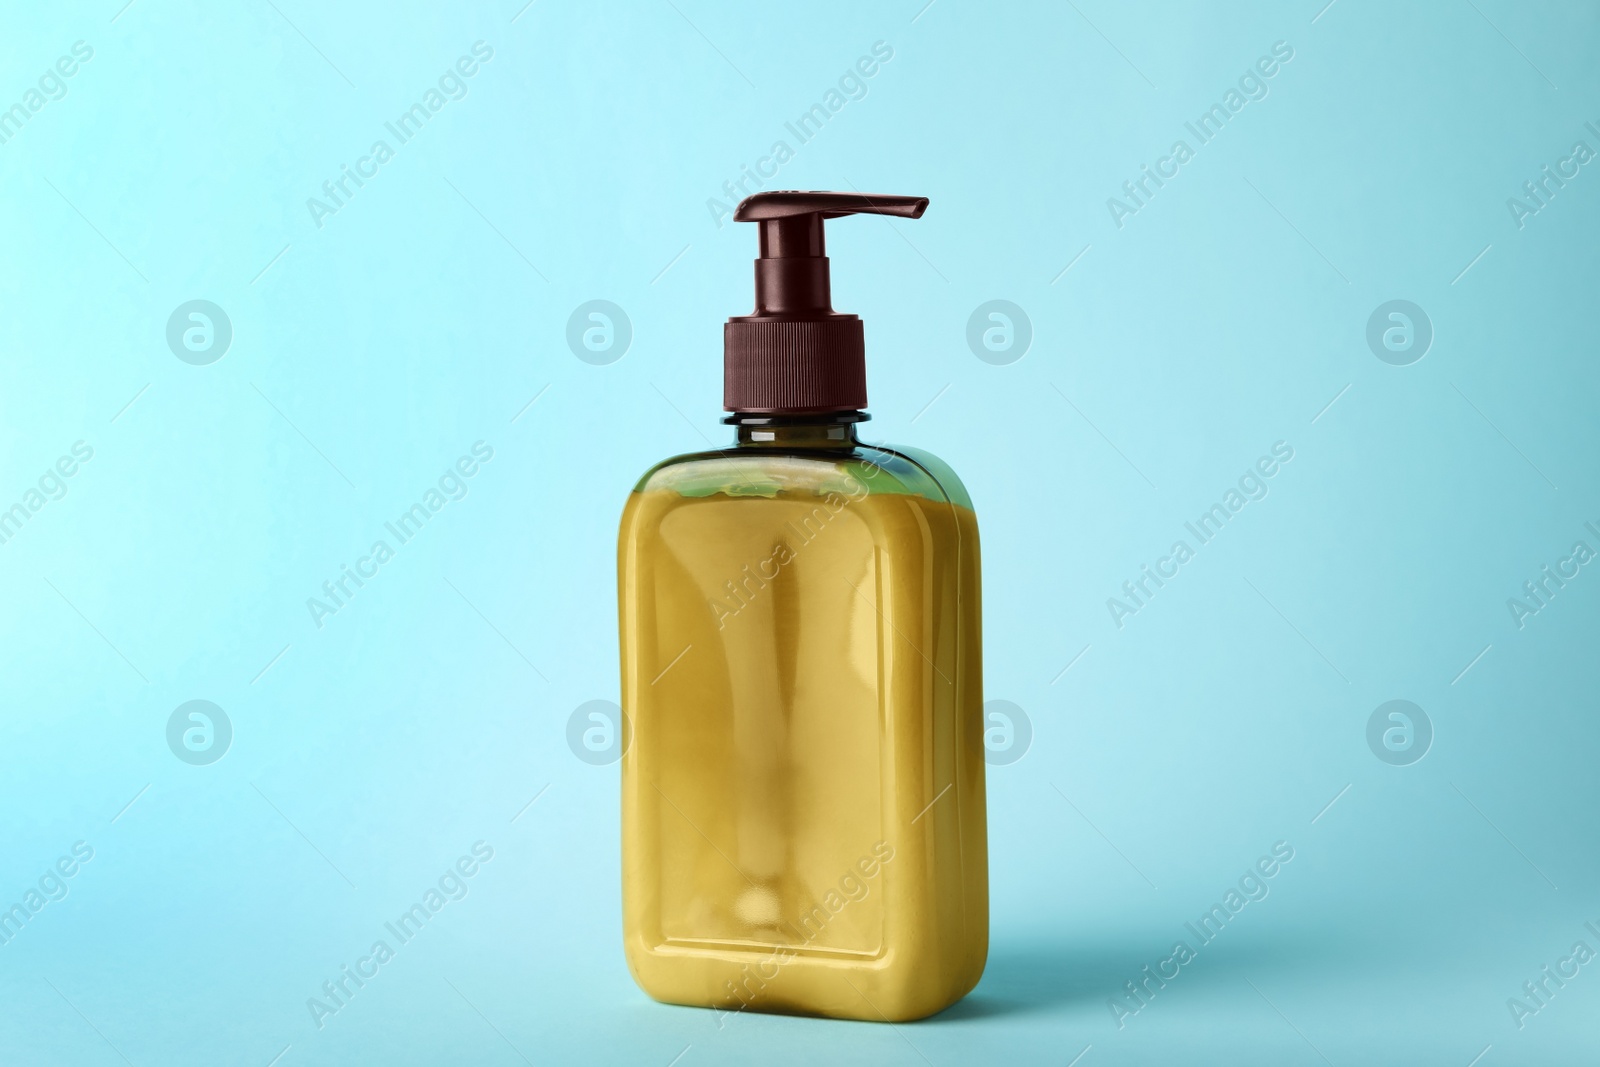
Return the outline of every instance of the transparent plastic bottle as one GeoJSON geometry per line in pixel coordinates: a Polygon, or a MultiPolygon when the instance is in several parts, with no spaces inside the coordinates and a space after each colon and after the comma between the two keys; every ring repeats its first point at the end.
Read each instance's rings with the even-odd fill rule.
{"type": "Polygon", "coordinates": [[[964,488],[944,463],[919,452],[862,445],[845,417],[746,419],[734,449],[669,459],[642,478],[625,507],[619,544],[623,701],[632,737],[623,759],[624,944],[632,973],[647,993],[673,1003],[895,1021],[928,1016],[966,995],[981,976],[987,949],[987,877],[982,724],[979,555],[976,519],[964,488]]]}

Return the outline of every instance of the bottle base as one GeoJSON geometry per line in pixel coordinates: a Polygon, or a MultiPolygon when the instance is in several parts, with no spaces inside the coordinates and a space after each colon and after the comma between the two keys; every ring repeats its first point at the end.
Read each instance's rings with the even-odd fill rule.
{"type": "Polygon", "coordinates": [[[718,956],[646,950],[644,959],[628,959],[635,982],[651,998],[661,1003],[733,1013],[747,1012],[887,1023],[911,1022],[933,1016],[959,1002],[976,986],[983,969],[983,955],[963,966],[930,967],[905,958],[895,962],[884,956],[870,964],[804,956],[780,948],[771,952],[718,956]]]}

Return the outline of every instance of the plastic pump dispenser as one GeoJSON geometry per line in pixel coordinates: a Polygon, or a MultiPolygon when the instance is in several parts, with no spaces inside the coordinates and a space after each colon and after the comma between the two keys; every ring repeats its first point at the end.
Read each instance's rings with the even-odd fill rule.
{"type": "Polygon", "coordinates": [[[988,931],[978,532],[970,498],[948,465],[919,450],[862,443],[854,430],[867,417],[862,320],[833,311],[823,220],[867,213],[919,218],[926,198],[821,192],[767,192],[745,199],[733,218],[759,224],[755,311],[726,322],[724,403],[736,436],[734,447],[676,456],[650,469],[630,493],[621,521],[618,548],[622,703],[622,857],[625,955],[635,979],[653,998],[679,1004],[887,1021],[923,1018],[971,991],[984,969],[988,931]]]}
{"type": "Polygon", "coordinates": [[[928,206],[927,198],[820,192],[777,192],[754,195],[741,203],[732,218],[759,223],[759,257],[755,262],[755,313],[729,319],[724,330],[725,360],[724,406],[729,411],[774,414],[802,414],[866,408],[864,345],[861,319],[852,314],[840,314],[832,310],[829,261],[825,249],[824,219],[866,213],[919,219],[928,206]]]}

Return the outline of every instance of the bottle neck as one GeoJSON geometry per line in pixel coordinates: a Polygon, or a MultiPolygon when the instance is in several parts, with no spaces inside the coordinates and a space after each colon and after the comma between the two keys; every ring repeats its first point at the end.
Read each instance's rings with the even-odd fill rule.
{"type": "Polygon", "coordinates": [[[756,415],[735,413],[723,420],[736,427],[736,445],[741,449],[815,450],[849,450],[859,446],[855,425],[869,417],[863,411],[841,411],[818,415],[756,415]]]}

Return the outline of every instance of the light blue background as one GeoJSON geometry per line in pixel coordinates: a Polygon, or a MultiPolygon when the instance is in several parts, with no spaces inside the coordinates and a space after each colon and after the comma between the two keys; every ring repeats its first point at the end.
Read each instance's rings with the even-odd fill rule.
{"type": "Polygon", "coordinates": [[[0,106],[10,106],[79,39],[95,54],[0,150],[0,507],[10,507],[79,439],[95,454],[1,549],[0,896],[9,904],[80,839],[95,856],[0,953],[4,1064],[709,1063],[1246,1063],[1571,1064],[1600,1056],[1600,964],[1590,964],[1519,1030],[1505,1003],[1600,923],[1595,672],[1600,576],[1589,566],[1520,630],[1505,603],[1600,521],[1594,320],[1600,175],[1589,165],[1520,229],[1505,202],[1600,123],[1599,14],[1583,4],[1454,3],[1179,6],[836,3],[778,10],[697,0],[419,6],[109,2],[8,8],[0,35],[0,106]],[[768,185],[929,195],[924,220],[830,223],[835,305],[866,318],[874,438],[930,448],[965,476],[984,532],[987,694],[1027,710],[1032,749],[989,775],[993,944],[984,983],[943,1017],[902,1027],[710,1013],[653,1004],[630,981],[619,946],[617,769],[579,761],[564,740],[573,708],[617,695],[614,528],[631,483],[654,460],[720,441],[720,323],[749,309],[754,233],[706,207],[878,40],[894,55],[768,185]],[[1105,604],[1279,440],[1295,457],[1138,615],[1114,626],[1105,604]],[[495,858],[321,1030],[305,1005],[479,839],[495,858]],[[305,603],[481,439],[495,458],[322,629],[305,603]],[[1108,1003],[1280,839],[1296,858],[1122,1030],[1108,1003]],[[1294,59],[1135,216],[1116,227],[1105,204],[1280,40],[1294,59]],[[480,39],[494,58],[320,230],[305,204],[480,39]],[[1420,704],[1437,734],[1420,763],[1391,767],[1367,748],[1368,715],[1396,697],[1420,704]],[[1417,302],[1436,331],[1425,359],[1392,367],[1366,346],[1367,317],[1391,298],[1417,302]],[[219,763],[190,767],[167,748],[167,717],[191,698],[224,707],[235,736],[219,763]],[[591,366],[566,347],[567,316],[591,298],[623,306],[635,336],[619,362],[591,366]],[[1035,336],[1023,359],[996,367],[967,348],[967,316],[991,298],[1024,307],[1035,336]],[[167,317],[191,298],[223,307],[235,334],[221,361],[194,367],[167,348],[167,317]]]}

